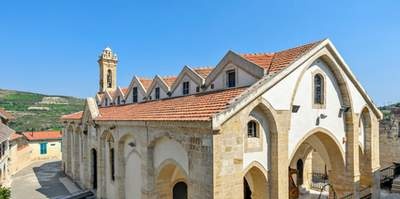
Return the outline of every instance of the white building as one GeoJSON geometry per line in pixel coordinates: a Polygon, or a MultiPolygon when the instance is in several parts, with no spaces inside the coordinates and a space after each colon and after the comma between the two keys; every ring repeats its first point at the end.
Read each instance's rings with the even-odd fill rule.
{"type": "Polygon", "coordinates": [[[328,183],[332,185],[329,194],[359,198],[361,193],[371,193],[373,198],[379,198],[379,143],[378,124],[381,114],[331,42],[327,39],[305,45],[273,53],[241,54],[229,51],[214,68],[200,68],[185,66],[178,76],[147,79],[134,76],[128,88],[117,87],[117,58],[110,48],[105,48],[98,61],[100,68],[100,89],[94,100],[88,97],[84,111],[64,116],[63,160],[67,174],[83,187],[94,191],[98,198],[202,198],[259,198],[284,199],[298,197],[300,188],[311,189],[314,185],[312,177],[318,170],[328,177],[328,183]]]}

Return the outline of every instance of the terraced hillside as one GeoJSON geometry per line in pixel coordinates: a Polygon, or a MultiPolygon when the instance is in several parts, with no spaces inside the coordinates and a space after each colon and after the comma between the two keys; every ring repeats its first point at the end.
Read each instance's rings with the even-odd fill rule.
{"type": "Polygon", "coordinates": [[[78,98],[62,96],[50,96],[42,94],[33,93],[16,91],[4,90],[0,89],[0,106],[13,113],[16,119],[10,123],[10,127],[17,131],[43,130],[52,129],[56,130],[61,129],[61,124],[58,122],[61,115],[72,113],[82,110],[84,105],[84,100],[78,98]]]}

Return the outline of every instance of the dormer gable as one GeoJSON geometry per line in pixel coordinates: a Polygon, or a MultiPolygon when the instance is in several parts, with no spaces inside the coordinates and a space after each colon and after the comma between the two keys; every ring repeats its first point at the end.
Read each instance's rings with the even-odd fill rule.
{"type": "Polygon", "coordinates": [[[184,67],[178,76],[173,84],[172,83],[171,90],[172,96],[178,96],[192,94],[200,91],[201,86],[204,84],[205,79],[188,66],[184,66],[184,67]],[[182,93],[184,83],[188,84],[188,89],[186,94],[182,93]]]}
{"type": "Polygon", "coordinates": [[[157,98],[156,93],[159,92],[159,99],[161,99],[169,97],[170,91],[170,87],[172,78],[169,78],[168,85],[167,82],[164,80],[168,78],[163,78],[158,75],[156,75],[153,80],[147,92],[147,96],[148,100],[156,100],[157,98]]]}
{"type": "Polygon", "coordinates": [[[128,89],[125,100],[126,100],[126,103],[135,103],[144,101],[144,99],[147,95],[147,89],[150,85],[152,81],[151,79],[136,77],[138,76],[134,76],[128,88],[128,89]]]}
{"type": "Polygon", "coordinates": [[[228,52],[217,65],[207,77],[205,80],[205,87],[209,90],[213,90],[226,88],[227,79],[230,74],[227,73],[234,72],[235,77],[236,81],[235,87],[248,86],[254,83],[265,75],[265,70],[261,67],[254,63],[244,58],[238,54],[232,51],[228,51],[228,52]]]}
{"type": "Polygon", "coordinates": [[[126,98],[125,93],[127,92],[127,88],[122,88],[118,87],[113,93],[113,104],[116,105],[120,105],[125,104],[125,96],[126,98]]]}
{"type": "Polygon", "coordinates": [[[108,91],[107,91],[105,92],[104,92],[100,105],[103,107],[111,106],[113,103],[113,98],[112,94],[108,91]]]}

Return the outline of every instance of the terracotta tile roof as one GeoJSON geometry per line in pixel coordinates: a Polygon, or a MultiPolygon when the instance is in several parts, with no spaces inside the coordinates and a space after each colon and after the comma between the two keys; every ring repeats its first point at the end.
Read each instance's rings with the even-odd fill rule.
{"type": "Polygon", "coordinates": [[[10,113],[5,110],[6,109],[0,108],[0,117],[2,117],[6,119],[7,120],[11,120],[16,118],[10,113]]]}
{"type": "Polygon", "coordinates": [[[174,83],[177,78],[178,77],[173,76],[175,77],[162,77],[163,81],[169,86],[167,87],[171,87],[173,83],[174,83]]]}
{"type": "Polygon", "coordinates": [[[267,70],[268,70],[268,73],[273,73],[278,72],[285,68],[298,59],[303,55],[323,41],[318,41],[312,43],[281,51],[273,53],[264,53],[246,54],[242,54],[241,56],[267,70]]]}
{"type": "Polygon", "coordinates": [[[48,140],[61,139],[62,137],[62,132],[60,131],[39,131],[37,132],[23,132],[23,134],[27,139],[31,141],[36,140],[48,140]]]}
{"type": "Polygon", "coordinates": [[[73,114],[63,115],[61,118],[61,120],[80,120],[82,118],[83,112],[84,111],[79,111],[81,112],[71,113],[73,114]]]}
{"type": "Polygon", "coordinates": [[[197,68],[193,69],[194,71],[204,78],[206,78],[211,72],[214,68],[213,67],[209,67],[207,68],[197,68]]]}
{"type": "Polygon", "coordinates": [[[10,138],[11,134],[15,132],[14,130],[10,128],[6,125],[0,122],[0,142],[2,142],[10,138]]]}
{"type": "Polygon", "coordinates": [[[22,137],[24,136],[15,132],[11,134],[10,140],[15,140],[22,137]]]}
{"type": "Polygon", "coordinates": [[[95,119],[98,120],[111,120],[134,121],[209,121],[213,115],[225,109],[229,101],[243,92],[247,88],[235,88],[226,90],[211,92],[187,96],[140,103],[121,106],[109,107],[104,107],[99,109],[101,115],[95,119]]]}
{"type": "Polygon", "coordinates": [[[141,78],[139,78],[139,80],[145,89],[146,89],[147,91],[150,86],[153,80],[149,79],[141,78]]]}
{"type": "Polygon", "coordinates": [[[128,94],[129,88],[125,87],[126,88],[121,88],[122,91],[125,96],[128,94]]]}

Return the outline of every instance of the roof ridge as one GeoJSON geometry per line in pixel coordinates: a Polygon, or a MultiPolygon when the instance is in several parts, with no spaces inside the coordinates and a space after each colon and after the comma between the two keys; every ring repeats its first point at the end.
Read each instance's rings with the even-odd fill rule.
{"type": "Polygon", "coordinates": [[[260,52],[258,53],[242,53],[239,55],[243,56],[247,56],[262,55],[273,55],[276,53],[274,52],[260,52]]]}

